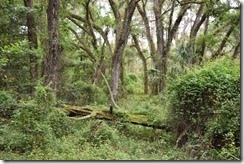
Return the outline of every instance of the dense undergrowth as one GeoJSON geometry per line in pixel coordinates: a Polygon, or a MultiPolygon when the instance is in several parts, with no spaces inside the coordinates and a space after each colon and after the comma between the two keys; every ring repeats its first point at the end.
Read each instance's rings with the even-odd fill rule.
{"type": "MultiPolygon", "coordinates": [[[[146,95],[142,95],[141,89],[136,88],[141,81],[139,78],[131,74],[126,78],[126,86],[125,90],[129,95],[120,99],[118,103],[121,107],[120,111],[125,113],[146,115],[151,123],[158,124],[166,124],[172,129],[170,133],[163,130],[157,129],[113,121],[107,121],[97,120],[92,118],[87,120],[70,120],[66,115],[59,107],[60,101],[54,96],[49,88],[41,86],[36,87],[35,97],[33,99],[17,100],[16,96],[11,91],[0,91],[0,108],[1,112],[0,137],[0,159],[9,160],[240,160],[240,76],[239,63],[228,59],[222,59],[208,64],[201,68],[196,69],[171,81],[166,92],[156,96],[146,95]]],[[[102,90],[93,86],[83,83],[76,82],[68,91],[68,98],[70,104],[85,105],[89,103],[96,105],[105,100],[104,93],[100,96],[92,94],[88,95],[85,93],[102,93],[102,90]],[[91,98],[86,100],[85,95],[91,98]]]]}
{"type": "Polygon", "coordinates": [[[198,158],[205,156],[210,159],[229,159],[233,160],[240,159],[240,68],[239,61],[234,61],[227,58],[223,58],[207,64],[202,68],[190,72],[171,83],[168,90],[171,93],[169,98],[172,120],[171,122],[175,131],[176,146],[180,147],[184,146],[185,149],[189,149],[194,156],[198,156],[198,158]]]}

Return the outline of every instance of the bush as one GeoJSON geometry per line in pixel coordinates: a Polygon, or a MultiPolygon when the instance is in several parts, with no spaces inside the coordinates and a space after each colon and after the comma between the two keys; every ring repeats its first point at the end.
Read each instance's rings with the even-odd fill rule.
{"type": "Polygon", "coordinates": [[[48,87],[38,86],[35,93],[35,98],[27,102],[23,102],[19,105],[20,109],[16,111],[16,113],[10,123],[5,126],[1,132],[3,135],[1,145],[6,149],[10,151],[16,151],[22,153],[29,152],[37,148],[41,149],[45,149],[52,142],[57,138],[59,138],[72,132],[71,122],[64,112],[54,107],[56,100],[54,95],[48,87]]]}
{"type": "Polygon", "coordinates": [[[235,141],[235,145],[238,146],[240,142],[240,69],[240,65],[229,59],[224,58],[213,62],[211,62],[201,69],[193,71],[181,77],[170,84],[169,91],[171,95],[172,113],[176,128],[176,138],[178,138],[178,146],[183,145],[190,140],[190,137],[197,136],[196,138],[204,139],[206,145],[206,141],[211,146],[209,147],[222,148],[229,145],[226,141],[226,136],[229,132],[233,134],[233,140],[235,141]]]}
{"type": "Polygon", "coordinates": [[[5,91],[0,91],[0,117],[9,118],[13,115],[13,111],[12,108],[15,104],[16,106],[16,101],[11,94],[5,91]]]}
{"type": "Polygon", "coordinates": [[[35,87],[35,96],[34,100],[36,104],[37,104],[41,107],[45,109],[45,108],[48,109],[52,106],[56,105],[56,97],[53,92],[51,88],[50,87],[38,85],[39,86],[35,87]]]}
{"type": "Polygon", "coordinates": [[[39,147],[43,147],[50,141],[51,135],[51,129],[49,125],[47,123],[47,117],[48,113],[47,113],[41,108],[36,104],[32,102],[27,102],[29,103],[22,104],[20,109],[16,114],[9,124],[4,128],[8,129],[5,131],[4,144],[7,149],[20,152],[23,153],[27,151],[31,151],[34,148],[39,147]]]}
{"type": "Polygon", "coordinates": [[[107,103],[107,97],[103,90],[98,87],[95,85],[87,83],[81,81],[77,81],[79,82],[76,82],[65,88],[68,88],[63,92],[66,92],[66,97],[67,101],[72,102],[72,104],[78,105],[83,106],[81,105],[86,105],[94,103],[95,104],[103,104],[107,103]]]}
{"type": "Polygon", "coordinates": [[[85,138],[87,138],[87,141],[92,143],[98,145],[105,142],[105,141],[109,141],[108,140],[112,142],[114,141],[118,141],[118,135],[117,130],[111,127],[107,124],[103,122],[98,122],[94,124],[90,127],[90,130],[86,132],[86,134],[85,138]]]}
{"type": "Polygon", "coordinates": [[[50,126],[55,137],[59,138],[65,135],[67,135],[73,133],[72,122],[67,116],[64,112],[58,109],[54,108],[50,114],[48,119],[48,123],[50,126]]]}
{"type": "Polygon", "coordinates": [[[143,93],[143,87],[137,87],[139,86],[143,86],[143,84],[139,77],[135,74],[133,73],[130,73],[126,74],[124,81],[124,87],[125,91],[124,89],[125,93],[123,94],[136,94],[143,93]]]}

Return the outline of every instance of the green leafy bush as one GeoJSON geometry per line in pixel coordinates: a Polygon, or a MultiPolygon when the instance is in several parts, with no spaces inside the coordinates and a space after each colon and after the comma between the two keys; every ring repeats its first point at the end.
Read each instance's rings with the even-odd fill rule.
{"type": "Polygon", "coordinates": [[[106,141],[110,140],[111,141],[118,141],[118,135],[117,130],[111,127],[107,124],[103,122],[99,122],[97,123],[96,123],[91,126],[89,131],[87,131],[86,135],[87,141],[91,142],[98,145],[105,142],[106,141]]]}
{"type": "Polygon", "coordinates": [[[31,151],[33,148],[46,146],[45,145],[50,141],[51,135],[51,129],[49,125],[48,127],[47,121],[47,117],[48,113],[37,105],[32,102],[22,103],[20,110],[18,110],[15,116],[11,121],[5,128],[7,129],[4,134],[5,134],[4,141],[5,146],[7,149],[17,151],[22,153],[27,151],[31,151]]]}
{"type": "Polygon", "coordinates": [[[59,138],[65,135],[67,135],[73,133],[72,123],[71,121],[64,112],[58,109],[54,108],[50,114],[48,119],[48,123],[50,126],[55,137],[59,138]]]}
{"type": "Polygon", "coordinates": [[[223,58],[214,62],[210,62],[201,69],[190,72],[187,74],[170,83],[169,91],[171,95],[170,99],[173,118],[176,131],[176,137],[178,142],[186,143],[192,136],[196,135],[200,140],[204,139],[205,143],[203,144],[209,143],[210,147],[217,148],[222,148],[228,146],[229,144],[226,140],[226,135],[231,132],[233,136],[232,140],[234,140],[236,146],[239,146],[240,139],[239,134],[240,136],[240,64],[227,58],[223,58]]]}
{"type": "Polygon", "coordinates": [[[127,73],[129,74],[126,74],[124,81],[124,88],[125,94],[133,94],[137,93],[137,94],[139,93],[143,93],[143,87],[139,87],[137,86],[142,86],[142,82],[138,76],[136,74],[132,73],[127,73]]]}
{"type": "Polygon", "coordinates": [[[50,88],[41,86],[37,86],[35,94],[35,98],[27,102],[23,102],[19,104],[19,110],[17,110],[11,122],[4,127],[1,132],[3,135],[0,145],[1,145],[6,149],[10,151],[14,151],[22,153],[31,151],[36,148],[43,149],[47,147],[57,138],[59,138],[72,132],[72,126],[71,122],[64,112],[54,107],[55,103],[56,105],[55,97],[50,88]]]}
{"type": "Polygon", "coordinates": [[[15,104],[16,106],[16,101],[10,93],[5,91],[0,91],[0,117],[9,118],[13,115],[13,110],[11,109],[15,104]]]}
{"type": "Polygon", "coordinates": [[[34,99],[35,103],[39,105],[40,107],[48,109],[50,107],[55,105],[56,103],[56,97],[53,92],[51,88],[45,86],[37,85],[39,86],[35,87],[35,97],[34,99]]]}
{"type": "Polygon", "coordinates": [[[66,92],[65,99],[68,99],[66,100],[73,103],[71,104],[80,105],[89,105],[93,103],[94,104],[103,104],[107,103],[107,97],[103,90],[98,87],[95,85],[83,82],[84,81],[78,81],[74,83],[69,85],[70,86],[66,87],[65,92],[66,92]]]}

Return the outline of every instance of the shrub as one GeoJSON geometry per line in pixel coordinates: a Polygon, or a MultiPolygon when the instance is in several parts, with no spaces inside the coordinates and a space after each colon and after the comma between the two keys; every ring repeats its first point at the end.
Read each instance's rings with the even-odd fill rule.
{"type": "Polygon", "coordinates": [[[73,133],[72,122],[67,116],[64,112],[59,109],[54,108],[50,114],[48,119],[48,123],[50,126],[55,137],[59,138],[65,135],[67,135],[73,133]]]}
{"type": "Polygon", "coordinates": [[[56,97],[53,92],[51,88],[50,87],[38,85],[39,86],[35,87],[35,96],[34,100],[36,104],[37,104],[41,107],[48,109],[52,106],[54,106],[56,103],[56,97]]]}
{"type": "Polygon", "coordinates": [[[221,148],[227,146],[229,142],[226,142],[226,135],[231,132],[232,132],[237,147],[240,140],[239,136],[240,130],[240,65],[229,59],[224,58],[213,62],[211,62],[200,69],[187,73],[189,74],[184,75],[171,83],[169,89],[171,96],[170,100],[172,105],[172,112],[174,123],[175,121],[176,136],[179,146],[185,144],[188,140],[195,135],[198,138],[204,139],[206,145],[207,141],[211,147],[218,148],[219,145],[221,148]],[[192,136],[190,134],[191,131],[192,136]]]}
{"type": "Polygon", "coordinates": [[[113,141],[118,141],[118,135],[116,129],[115,129],[111,127],[107,124],[103,122],[98,122],[96,123],[90,127],[90,130],[88,132],[86,138],[87,136],[88,141],[98,145],[102,143],[103,143],[108,140],[113,141]]]}
{"type": "Polygon", "coordinates": [[[78,81],[74,83],[67,87],[66,87],[67,89],[65,90],[66,94],[66,99],[76,105],[86,105],[94,103],[95,104],[103,104],[107,102],[107,97],[103,90],[98,87],[95,85],[87,83],[80,81],[78,81]]]}
{"type": "Polygon", "coordinates": [[[36,104],[32,102],[28,102],[21,105],[21,107],[9,124],[4,128],[6,128],[4,140],[7,149],[13,150],[15,151],[22,152],[31,151],[33,148],[38,147],[42,147],[46,145],[51,137],[51,129],[46,122],[47,122],[47,113],[41,108],[36,104]]]}
{"type": "Polygon", "coordinates": [[[45,149],[52,142],[57,138],[59,138],[72,132],[71,122],[65,114],[65,113],[53,107],[56,103],[54,94],[52,92],[48,87],[38,86],[35,93],[35,98],[27,102],[23,102],[19,105],[20,109],[16,111],[16,113],[10,123],[5,126],[1,132],[4,136],[0,145],[2,145],[5,149],[15,151],[22,153],[29,152],[37,148],[41,149],[45,149]]]}
{"type": "Polygon", "coordinates": [[[141,80],[140,79],[136,74],[132,73],[127,73],[129,74],[126,74],[124,81],[124,88],[125,94],[129,93],[127,94],[143,93],[143,87],[139,87],[137,86],[141,86],[143,85],[141,80]]]}
{"type": "Polygon", "coordinates": [[[126,76],[126,80],[134,82],[137,82],[139,79],[137,75],[133,73],[128,73],[126,76]]]}
{"type": "Polygon", "coordinates": [[[13,115],[13,111],[12,108],[16,103],[16,101],[11,94],[5,91],[0,91],[0,117],[9,118],[13,115]]]}

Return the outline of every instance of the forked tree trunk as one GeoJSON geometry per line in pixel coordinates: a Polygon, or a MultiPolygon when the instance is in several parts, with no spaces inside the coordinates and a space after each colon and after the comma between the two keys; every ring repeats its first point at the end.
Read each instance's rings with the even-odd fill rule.
{"type": "Polygon", "coordinates": [[[143,20],[144,26],[145,26],[146,36],[149,46],[150,54],[150,56],[152,59],[153,64],[155,65],[156,61],[155,57],[156,53],[156,49],[155,44],[153,40],[153,39],[150,28],[149,22],[146,11],[145,6],[146,6],[146,2],[144,2],[142,8],[138,3],[137,7],[137,11],[138,10],[143,20]]]}
{"type": "Polygon", "coordinates": [[[113,11],[116,21],[116,28],[115,26],[116,31],[116,35],[115,48],[113,53],[112,62],[112,69],[111,84],[112,94],[115,100],[119,99],[118,98],[119,79],[120,75],[121,67],[122,55],[127,42],[131,27],[130,26],[130,25],[135,8],[139,0],[133,0],[127,1],[127,2],[123,15],[119,12],[118,4],[113,0],[109,0],[110,5],[113,11]]]}
{"type": "MultiPolygon", "coordinates": [[[[150,52],[150,56],[152,60],[152,67],[156,69],[157,71],[157,64],[158,60],[156,59],[158,55],[157,56],[157,51],[155,45],[151,32],[149,22],[146,11],[146,7],[147,1],[142,1],[142,5],[141,7],[138,3],[137,8],[137,9],[141,16],[143,20],[144,26],[145,26],[146,36],[148,43],[150,52]]],[[[152,94],[157,94],[158,92],[158,84],[157,82],[153,82],[152,85],[152,94]]],[[[162,1],[161,3],[163,3],[162,1]]]]}
{"type": "Polygon", "coordinates": [[[200,28],[202,24],[203,24],[207,17],[207,15],[205,11],[206,7],[206,4],[204,3],[202,4],[201,4],[199,8],[194,22],[192,28],[191,26],[190,39],[190,46],[191,54],[193,54],[189,57],[188,62],[188,64],[191,68],[191,65],[195,63],[194,61],[194,57],[196,53],[195,40],[195,39],[200,28]]]}

